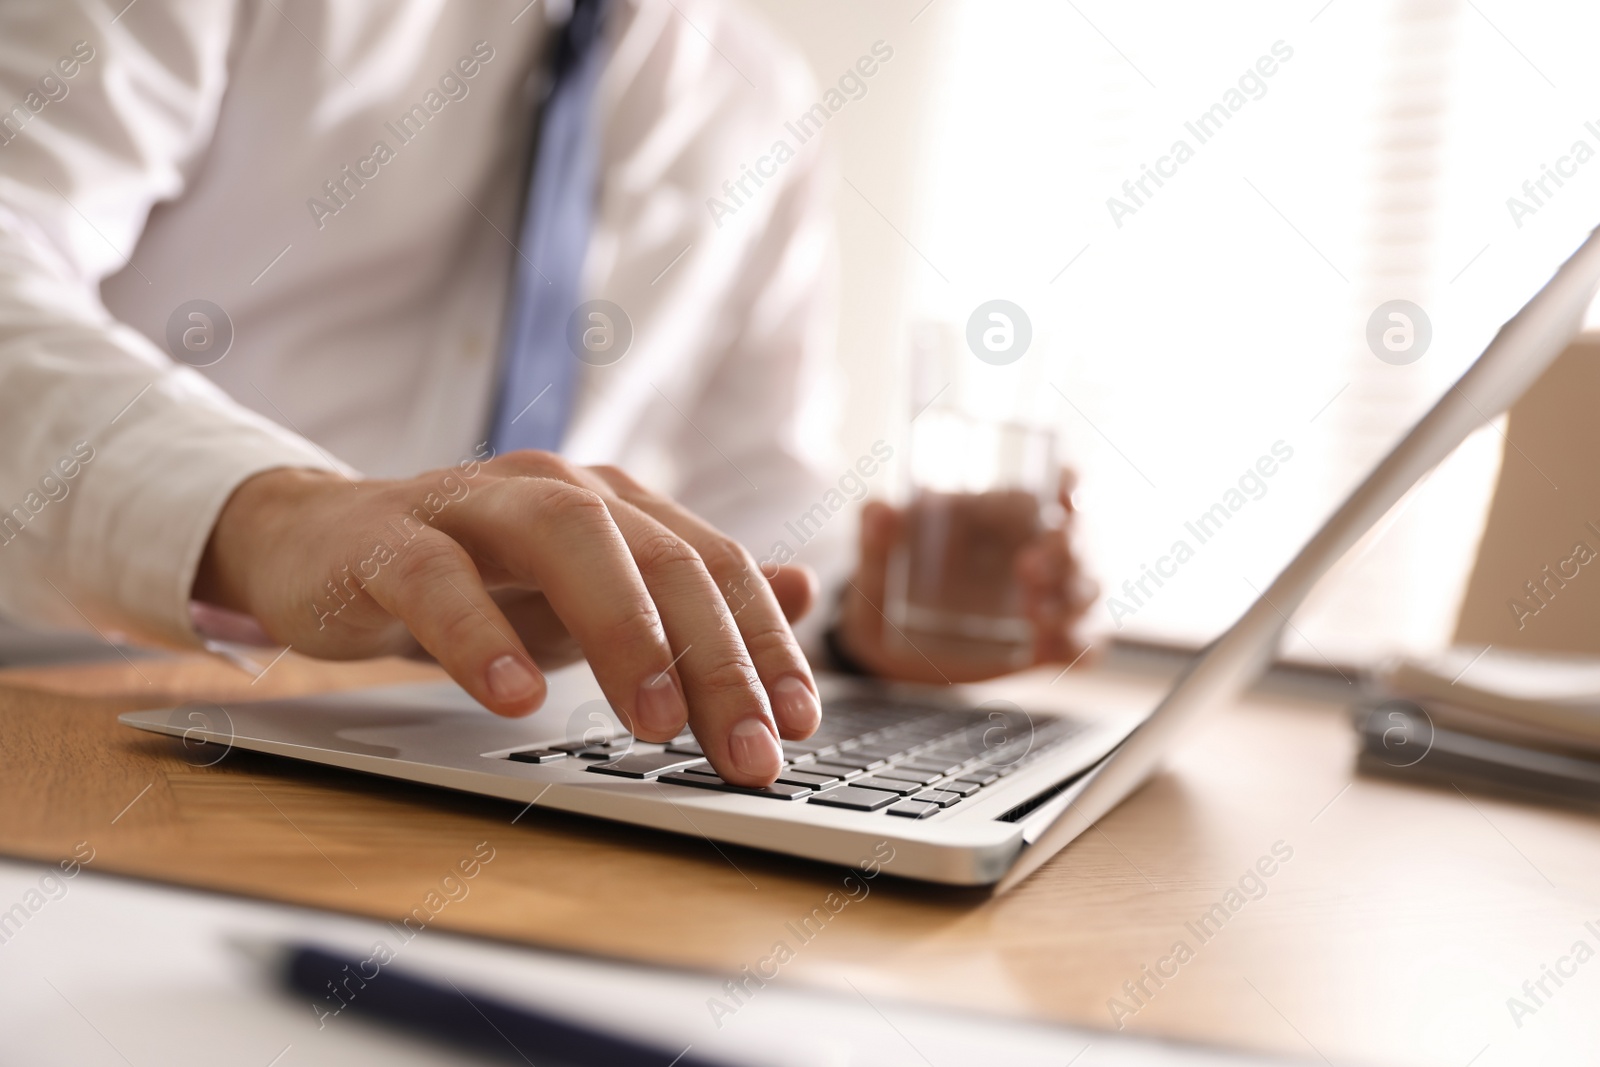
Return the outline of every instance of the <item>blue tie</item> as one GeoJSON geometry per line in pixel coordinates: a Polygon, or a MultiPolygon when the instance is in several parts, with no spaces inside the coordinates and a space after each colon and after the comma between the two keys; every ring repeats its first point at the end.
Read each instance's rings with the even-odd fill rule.
{"type": "Polygon", "coordinates": [[[567,348],[566,322],[580,300],[580,277],[591,230],[598,171],[598,133],[590,119],[595,89],[603,63],[602,30],[606,0],[575,0],[571,15],[555,43],[549,90],[541,109],[532,173],[519,235],[515,277],[504,339],[501,385],[490,441],[497,453],[520,449],[558,450],[572,405],[579,360],[567,348]]]}

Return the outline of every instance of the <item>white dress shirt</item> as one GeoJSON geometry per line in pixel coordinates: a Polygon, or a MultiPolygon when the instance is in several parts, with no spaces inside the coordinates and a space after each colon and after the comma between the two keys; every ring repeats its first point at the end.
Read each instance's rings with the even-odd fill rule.
{"type": "MultiPolygon", "coordinates": [[[[258,471],[293,465],[394,477],[456,462],[485,441],[497,377],[497,353],[544,48],[546,0],[137,0],[0,4],[0,117],[0,613],[29,623],[124,632],[144,640],[191,645],[190,588],[213,522],[236,485],[258,471]],[[169,320],[191,300],[211,301],[231,320],[233,343],[221,360],[197,370],[169,356],[169,320]]],[[[712,0],[624,0],[613,6],[611,55],[599,90],[603,179],[583,280],[586,294],[621,305],[634,327],[631,350],[615,365],[583,367],[563,452],[578,463],[615,463],[676,497],[768,559],[780,543],[799,547],[784,523],[814,506],[832,479],[826,376],[833,342],[831,192],[818,137],[745,188],[734,214],[710,209],[819,97],[802,64],[755,23],[712,0]]],[[[178,332],[207,325],[179,315],[178,332]]]]}

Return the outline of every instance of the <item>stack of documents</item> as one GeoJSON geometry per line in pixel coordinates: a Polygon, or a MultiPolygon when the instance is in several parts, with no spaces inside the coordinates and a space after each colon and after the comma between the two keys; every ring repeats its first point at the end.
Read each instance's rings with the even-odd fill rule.
{"type": "Polygon", "coordinates": [[[1357,724],[1363,743],[1360,764],[1363,770],[1554,797],[1587,804],[1600,804],[1600,658],[1456,647],[1434,656],[1398,660],[1379,670],[1376,698],[1358,709],[1357,724]]]}

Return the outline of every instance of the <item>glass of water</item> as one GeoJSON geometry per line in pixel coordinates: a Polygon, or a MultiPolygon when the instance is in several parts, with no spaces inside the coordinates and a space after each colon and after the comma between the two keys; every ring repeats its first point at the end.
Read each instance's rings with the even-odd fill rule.
{"type": "MultiPolygon", "coordinates": [[[[890,555],[885,612],[894,627],[887,639],[912,646],[903,651],[939,662],[959,662],[963,667],[1000,672],[1028,665],[1035,637],[1017,574],[1018,554],[1066,517],[1058,499],[1062,471],[1056,431],[1048,422],[1018,420],[1016,404],[1005,418],[975,402],[970,391],[946,386],[914,414],[910,425],[906,461],[902,466],[903,534],[890,555]]],[[[913,401],[937,388],[940,372],[927,373],[929,364],[948,365],[951,343],[936,341],[915,354],[913,401]]]]}

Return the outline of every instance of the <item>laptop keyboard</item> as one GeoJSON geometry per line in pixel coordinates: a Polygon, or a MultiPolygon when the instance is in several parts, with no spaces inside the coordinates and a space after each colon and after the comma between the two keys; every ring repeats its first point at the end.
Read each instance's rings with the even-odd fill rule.
{"type": "Polygon", "coordinates": [[[508,755],[517,762],[544,763],[570,758],[584,761],[589,772],[693,787],[914,819],[925,818],[962,803],[1080,731],[1082,724],[1055,717],[1033,719],[1018,711],[951,707],[877,698],[850,698],[829,702],[817,733],[804,741],[781,741],[785,763],[774,785],[758,789],[725,782],[711,769],[693,735],[686,733],[660,750],[636,751],[632,737],[567,743],[508,755]]]}

